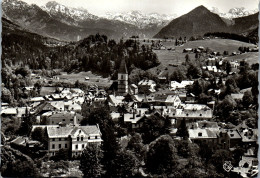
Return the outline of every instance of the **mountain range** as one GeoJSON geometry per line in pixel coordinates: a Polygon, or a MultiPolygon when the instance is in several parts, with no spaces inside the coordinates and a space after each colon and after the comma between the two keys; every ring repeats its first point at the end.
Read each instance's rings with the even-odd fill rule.
{"type": "Polygon", "coordinates": [[[155,13],[145,14],[139,11],[134,11],[123,13],[107,13],[102,16],[97,16],[90,13],[86,9],[80,8],[73,8],[65,6],[54,1],[50,1],[45,5],[41,7],[34,4],[30,5],[22,1],[16,0],[4,0],[2,3],[2,7],[3,17],[13,23],[18,25],[22,28],[34,33],[64,41],[76,41],[84,38],[92,34],[100,33],[114,39],[127,38],[134,35],[142,38],[146,37],[147,38],[155,37],[160,38],[167,36],[180,36],[203,35],[204,33],[217,31],[222,32],[230,32],[248,34],[255,30],[258,25],[258,13],[244,17],[243,16],[251,13],[242,8],[234,8],[229,11],[228,18],[224,18],[225,15],[218,13],[217,9],[213,9],[214,13],[210,11],[203,6],[198,7],[186,14],[177,18],[177,15],[167,15],[155,13]],[[240,17],[238,18],[231,18],[230,13],[234,15],[231,17],[240,17]]]}
{"type": "Polygon", "coordinates": [[[151,37],[155,34],[165,25],[173,18],[164,15],[154,14],[147,15],[140,13],[140,19],[137,19],[135,15],[135,11],[131,12],[128,17],[124,16],[124,19],[117,18],[113,16],[101,17],[96,16],[81,8],[69,8],[54,1],[48,2],[45,6],[41,7],[34,4],[30,5],[22,1],[16,0],[3,0],[2,5],[3,17],[10,20],[19,25],[33,32],[35,32],[45,36],[54,37],[61,40],[74,41],[87,37],[88,35],[97,33],[104,34],[114,39],[127,38],[134,35],[137,35],[141,37],[151,37]],[[135,18],[136,23],[132,18],[135,18]]]}
{"type": "Polygon", "coordinates": [[[240,34],[247,33],[253,30],[258,27],[259,22],[258,21],[258,13],[247,16],[231,19],[226,19],[221,17],[217,14],[210,11],[203,6],[199,6],[188,13],[181,16],[173,20],[167,25],[158,32],[154,37],[158,38],[178,36],[184,36],[188,37],[195,36],[202,36],[206,33],[211,32],[223,32],[240,34]]]}
{"type": "Polygon", "coordinates": [[[161,27],[162,27],[168,24],[172,19],[176,18],[177,15],[170,15],[154,13],[146,14],[139,11],[129,11],[131,12],[121,13],[107,13],[101,17],[112,20],[116,20],[129,23],[130,24],[134,25],[142,29],[156,25],[156,26],[161,27]]]}
{"type": "Polygon", "coordinates": [[[258,9],[252,10],[247,10],[243,7],[239,7],[231,8],[227,13],[223,13],[219,12],[218,8],[214,7],[212,7],[212,9],[210,11],[217,14],[221,17],[228,19],[232,19],[241,17],[248,16],[254,14],[258,12],[258,9]]]}

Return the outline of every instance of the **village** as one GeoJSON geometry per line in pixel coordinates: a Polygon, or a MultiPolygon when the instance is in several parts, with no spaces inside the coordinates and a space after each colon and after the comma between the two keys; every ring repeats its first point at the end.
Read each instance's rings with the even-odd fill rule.
{"type": "MultiPolygon", "coordinates": [[[[24,136],[4,136],[2,141],[6,144],[9,144],[12,148],[22,150],[23,153],[37,154],[42,155],[47,154],[49,158],[55,156],[59,151],[64,149],[69,150],[71,160],[77,159],[88,145],[102,145],[102,126],[97,123],[91,125],[85,122],[86,112],[91,112],[94,108],[109,107],[110,116],[114,124],[121,129],[117,132],[117,141],[121,144],[123,140],[128,139],[135,133],[143,133],[148,120],[153,117],[169,124],[162,133],[167,133],[174,139],[179,140],[186,139],[191,143],[195,143],[201,146],[208,145],[208,147],[224,149],[234,152],[237,148],[245,150],[240,156],[238,164],[234,166],[229,162],[226,163],[232,166],[227,171],[238,172],[242,177],[253,176],[259,172],[257,167],[258,133],[257,128],[251,128],[243,121],[235,125],[229,122],[224,122],[225,118],[215,117],[217,99],[222,92],[220,87],[216,87],[208,88],[206,92],[209,96],[215,96],[213,100],[203,98],[196,93],[196,89],[200,87],[198,80],[187,80],[177,81],[173,80],[166,84],[166,77],[158,77],[157,82],[149,78],[145,78],[139,81],[137,85],[129,82],[129,74],[127,69],[125,60],[122,60],[118,72],[117,78],[109,88],[105,89],[94,84],[89,86],[87,89],[59,87],[51,87],[44,93],[39,92],[37,96],[29,99],[26,106],[16,107],[12,107],[7,103],[2,103],[1,115],[3,120],[7,118],[16,118],[18,125],[23,126],[27,124],[29,118],[34,120],[30,126],[25,126],[25,132],[24,136]]],[[[225,64],[225,58],[215,53],[211,53],[205,62],[205,66],[202,66],[202,70],[213,75],[220,76],[224,73],[229,76],[236,74],[239,70],[240,65],[246,65],[242,62],[235,61],[229,62],[229,69],[220,67],[225,64]]],[[[245,93],[252,88],[248,88],[230,94],[231,99],[239,104],[245,100],[245,93]]],[[[222,77],[214,77],[214,85],[226,85],[226,79],[222,77]]],[[[160,135],[156,129],[157,125],[150,125],[149,130],[153,136],[157,134],[154,138],[160,135]]],[[[199,77],[205,81],[212,82],[212,78],[207,75],[199,77]]],[[[36,89],[33,87],[25,87],[24,90],[28,92],[36,89]]],[[[184,53],[190,53],[194,49],[185,49],[184,53]]],[[[204,51],[206,49],[200,46],[196,50],[204,51]]],[[[251,103],[249,107],[255,107],[251,103]]],[[[226,111],[231,113],[236,111],[232,109],[234,111],[226,111]]],[[[90,79],[86,76],[85,81],[90,79]]],[[[40,90],[48,87],[43,86],[40,90]]],[[[33,76],[37,79],[42,78],[33,76]]]]}

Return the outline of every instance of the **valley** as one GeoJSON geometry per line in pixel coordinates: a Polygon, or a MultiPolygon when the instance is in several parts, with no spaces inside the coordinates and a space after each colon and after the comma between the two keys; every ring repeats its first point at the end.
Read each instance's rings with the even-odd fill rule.
{"type": "Polygon", "coordinates": [[[6,177],[148,177],[199,177],[203,178],[214,177],[224,178],[229,177],[255,177],[258,173],[258,93],[259,54],[258,39],[258,11],[247,5],[249,9],[236,7],[239,3],[234,1],[224,8],[228,4],[224,0],[196,1],[189,0],[181,2],[174,0],[156,1],[132,0],[108,1],[64,1],[60,0],[47,2],[37,0],[34,4],[27,0],[4,0],[2,4],[3,12],[2,22],[1,91],[1,176],[6,177]],[[226,13],[220,12],[217,7],[209,10],[213,5],[215,1],[222,10],[231,9],[226,13]],[[142,9],[141,4],[145,5],[146,9],[142,9]]]}

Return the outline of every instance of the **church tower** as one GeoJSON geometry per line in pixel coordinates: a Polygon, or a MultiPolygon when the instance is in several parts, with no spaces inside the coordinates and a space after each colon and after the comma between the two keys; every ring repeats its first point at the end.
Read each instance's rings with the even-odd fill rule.
{"type": "Polygon", "coordinates": [[[126,65],[124,58],[121,62],[120,67],[118,71],[118,95],[121,95],[122,96],[128,93],[128,72],[126,66],[126,65]]]}

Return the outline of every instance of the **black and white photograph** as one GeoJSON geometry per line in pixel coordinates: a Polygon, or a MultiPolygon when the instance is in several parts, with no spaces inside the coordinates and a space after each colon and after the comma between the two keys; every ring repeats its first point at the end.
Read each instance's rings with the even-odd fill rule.
{"type": "Polygon", "coordinates": [[[258,176],[258,103],[259,84],[258,80],[259,62],[259,0],[85,0],[2,0],[1,77],[1,106],[0,177],[51,177],[122,178],[126,177],[149,178],[246,178],[258,176]]]}

